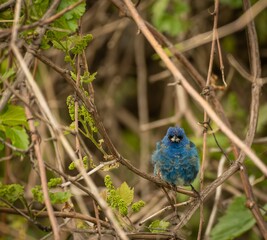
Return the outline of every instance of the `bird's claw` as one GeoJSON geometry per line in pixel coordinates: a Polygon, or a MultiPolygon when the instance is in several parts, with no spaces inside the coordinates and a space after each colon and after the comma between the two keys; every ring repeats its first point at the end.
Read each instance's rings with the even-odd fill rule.
{"type": "Polygon", "coordinates": [[[191,190],[196,194],[199,199],[201,199],[201,196],[199,192],[194,188],[192,184],[190,184],[191,190]]]}

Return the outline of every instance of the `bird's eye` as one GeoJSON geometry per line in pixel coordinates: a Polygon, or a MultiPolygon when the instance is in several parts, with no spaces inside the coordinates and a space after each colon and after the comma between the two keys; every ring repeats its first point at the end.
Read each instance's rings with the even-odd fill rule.
{"type": "Polygon", "coordinates": [[[177,138],[181,141],[183,138],[183,136],[177,136],[177,138]]]}

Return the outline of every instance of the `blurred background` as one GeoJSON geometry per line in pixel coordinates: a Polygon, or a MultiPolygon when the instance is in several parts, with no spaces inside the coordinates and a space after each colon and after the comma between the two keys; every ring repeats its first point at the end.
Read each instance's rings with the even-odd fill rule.
{"type": "MultiPolygon", "coordinates": [[[[95,94],[95,102],[105,126],[113,142],[120,154],[143,172],[154,174],[150,159],[156,143],[164,136],[169,126],[179,125],[184,128],[189,138],[197,145],[201,157],[202,151],[202,140],[203,126],[198,123],[203,122],[203,110],[186,92],[180,85],[172,84],[174,80],[171,74],[157,56],[152,48],[139,31],[135,23],[130,19],[126,17],[108,0],[100,1],[87,1],[86,12],[82,18],[81,31],[84,34],[92,33],[93,37],[86,50],[87,63],[91,74],[97,72],[96,78],[93,82],[95,94]]],[[[220,39],[220,43],[225,79],[227,87],[223,84],[218,50],[214,56],[214,65],[212,69],[212,83],[217,86],[216,95],[221,103],[234,131],[240,138],[244,140],[247,128],[251,98],[251,83],[237,71],[234,63],[238,63],[245,71],[249,72],[249,63],[248,48],[245,28],[220,39]]],[[[167,0],[161,1],[148,0],[139,2],[137,9],[142,16],[175,45],[200,34],[212,30],[214,1],[167,0]]],[[[130,187],[134,187],[136,200],[141,199],[145,201],[146,205],[141,212],[131,217],[134,224],[167,205],[168,201],[164,194],[156,185],[141,178],[123,166],[108,172],[111,176],[115,186],[119,186],[123,181],[127,182],[130,187]]],[[[59,120],[62,125],[68,126],[71,122],[67,109],[66,100],[68,95],[73,94],[73,90],[64,79],[43,63],[38,62],[36,79],[44,94],[52,111],[59,120]]],[[[266,86],[264,86],[261,95],[260,113],[255,142],[253,148],[259,157],[264,160],[267,156],[266,140],[267,130],[267,97],[266,86]]],[[[178,48],[203,78],[207,79],[211,44],[207,43],[190,49],[178,48]]],[[[12,182],[24,182],[28,189],[39,181],[34,169],[24,161],[20,161],[19,167],[11,164],[7,170],[0,162],[5,172],[0,173],[12,182]]],[[[208,152],[206,161],[204,186],[216,178],[219,161],[222,155],[212,135],[208,133],[208,152]]],[[[255,21],[258,37],[262,67],[262,77],[267,76],[267,11],[265,10],[256,17],[255,21]]],[[[218,19],[219,27],[234,21],[243,14],[242,1],[221,0],[218,19]]],[[[267,202],[267,191],[266,182],[262,174],[250,160],[246,160],[251,181],[255,186],[254,191],[259,203],[263,204],[267,202]]],[[[234,175],[224,184],[219,213],[224,211],[230,198],[242,194],[243,189],[238,175],[234,175]]],[[[51,49],[43,53],[57,65],[69,70],[69,65],[64,62],[64,55],[56,49],[51,49]]],[[[229,157],[233,162],[234,156],[230,153],[230,141],[220,132],[215,124],[211,122],[212,128],[221,147],[229,153],[229,157]]],[[[85,142],[93,158],[94,165],[104,160],[102,153],[86,138],[85,142]]],[[[179,62],[175,60],[178,68],[184,75],[189,83],[201,94],[202,89],[179,62]]],[[[55,156],[50,144],[42,143],[44,158],[47,162],[53,163],[55,156]]],[[[192,239],[196,236],[199,220],[196,214],[187,227],[192,239]]],[[[99,171],[92,176],[99,189],[104,187],[103,177],[108,173],[99,171]]],[[[87,200],[83,198],[83,204],[76,198],[79,208],[83,211],[90,211],[93,206],[87,206],[87,200]]],[[[213,197],[205,205],[205,220],[209,216],[213,201],[213,197]]],[[[47,134],[47,130],[42,122],[39,129],[44,139],[47,134]]],[[[66,160],[66,167],[70,162],[62,150],[62,158],[66,160]]],[[[178,201],[187,200],[185,196],[178,194],[178,201]]],[[[199,189],[199,183],[197,179],[194,183],[195,188],[199,189]]],[[[228,168],[231,163],[226,161],[224,169],[228,168]]]]}

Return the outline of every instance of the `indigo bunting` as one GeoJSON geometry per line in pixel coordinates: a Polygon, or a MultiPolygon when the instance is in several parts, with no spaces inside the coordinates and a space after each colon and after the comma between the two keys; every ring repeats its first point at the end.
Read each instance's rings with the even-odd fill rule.
{"type": "Polygon", "coordinates": [[[158,175],[164,180],[172,185],[183,186],[191,186],[193,191],[194,189],[191,184],[197,176],[199,169],[199,157],[198,152],[196,147],[187,137],[183,129],[179,127],[170,127],[167,132],[163,139],[156,144],[156,149],[152,155],[152,162],[154,166],[154,175],[158,175]]]}

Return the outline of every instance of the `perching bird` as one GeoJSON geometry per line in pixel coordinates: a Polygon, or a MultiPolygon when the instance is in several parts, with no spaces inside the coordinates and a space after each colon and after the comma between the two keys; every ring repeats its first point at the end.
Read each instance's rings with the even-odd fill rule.
{"type": "Polygon", "coordinates": [[[199,169],[199,157],[198,152],[196,147],[187,137],[183,129],[179,127],[170,127],[167,132],[163,139],[156,144],[156,149],[152,156],[152,162],[154,166],[154,174],[160,176],[164,180],[172,185],[181,186],[191,186],[193,191],[194,189],[191,184],[197,176],[199,169]]]}

